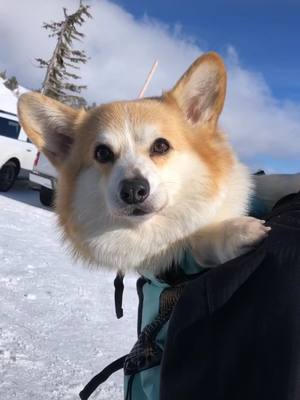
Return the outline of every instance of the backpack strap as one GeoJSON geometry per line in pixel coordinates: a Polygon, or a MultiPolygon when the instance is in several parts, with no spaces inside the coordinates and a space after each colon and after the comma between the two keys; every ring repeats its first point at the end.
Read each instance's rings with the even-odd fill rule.
{"type": "MultiPolygon", "coordinates": [[[[160,364],[162,356],[162,350],[155,342],[155,338],[162,327],[168,320],[177,302],[181,295],[185,285],[183,284],[176,287],[166,288],[161,294],[159,312],[153,322],[147,325],[140,334],[138,340],[130,353],[116,360],[103,369],[102,371],[95,376],[90,381],[79,394],[81,400],[87,400],[95,390],[111,376],[115,372],[123,368],[126,375],[131,375],[130,383],[132,383],[134,375],[138,372],[160,364]]],[[[128,390],[127,397],[130,396],[131,390],[131,386],[128,390]]]]}
{"type": "Polygon", "coordinates": [[[123,284],[124,278],[124,274],[120,271],[118,271],[116,276],[114,280],[115,294],[114,293],[115,305],[115,312],[118,319],[119,319],[123,317],[123,312],[122,303],[123,299],[124,283],[123,284]]]}
{"type": "Polygon", "coordinates": [[[169,319],[172,312],[184,289],[185,285],[184,283],[177,286],[165,288],[162,292],[160,296],[159,312],[155,319],[150,324],[146,325],[140,334],[136,343],[129,354],[126,357],[124,365],[124,371],[125,375],[134,375],[139,372],[153,367],[159,365],[161,361],[163,351],[159,345],[155,341],[158,334],[164,325],[169,319]]]}
{"type": "Polygon", "coordinates": [[[112,374],[119,370],[123,368],[125,360],[127,356],[127,355],[124,356],[116,360],[103,369],[103,370],[91,379],[91,380],[84,388],[79,394],[81,400],[87,400],[91,395],[98,387],[100,385],[106,381],[112,374]]]}
{"type": "MultiPolygon", "coordinates": [[[[103,369],[101,372],[94,376],[79,394],[81,400],[87,400],[95,390],[111,376],[111,375],[119,370],[124,368],[125,360],[127,356],[126,355],[114,361],[103,369]]],[[[119,270],[114,280],[115,294],[115,309],[117,318],[121,318],[123,315],[122,301],[124,285],[123,282],[124,276],[119,270]]],[[[142,277],[140,277],[137,282],[137,290],[139,298],[138,331],[138,337],[140,333],[141,320],[141,316],[143,301],[143,286],[148,280],[142,277]]],[[[131,390],[132,381],[130,383],[128,393],[129,394],[131,390]]]]}
{"type": "MultiPolygon", "coordinates": [[[[129,376],[129,383],[126,396],[126,400],[131,400],[132,387],[135,374],[143,370],[151,368],[160,364],[161,362],[163,350],[156,344],[155,340],[160,330],[169,319],[173,310],[183,291],[187,282],[198,276],[198,273],[191,276],[181,275],[174,280],[170,278],[160,277],[161,280],[172,282],[173,286],[165,288],[160,295],[159,309],[157,317],[141,331],[141,324],[143,301],[143,287],[146,282],[150,282],[148,278],[140,277],[137,283],[137,290],[139,297],[138,340],[132,349],[130,353],[116,360],[110,364],[94,377],[90,381],[79,394],[81,400],[87,400],[95,390],[111,376],[115,372],[123,368],[125,375],[129,376]]],[[[114,282],[115,288],[115,305],[116,313],[118,318],[122,317],[123,313],[122,304],[122,298],[124,285],[123,284],[124,275],[118,272],[114,282]]]]}
{"type": "Polygon", "coordinates": [[[148,283],[152,282],[150,280],[145,278],[146,277],[141,276],[137,281],[136,284],[136,288],[138,296],[138,306],[137,325],[137,337],[139,337],[140,333],[141,333],[143,308],[144,304],[144,298],[143,289],[144,285],[148,282],[148,283]]]}

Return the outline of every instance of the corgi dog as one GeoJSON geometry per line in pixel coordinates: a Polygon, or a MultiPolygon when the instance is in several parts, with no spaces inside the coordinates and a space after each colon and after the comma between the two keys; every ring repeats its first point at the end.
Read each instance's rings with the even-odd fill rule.
{"type": "Polygon", "coordinates": [[[90,110],[77,110],[37,93],[26,93],[19,98],[18,111],[21,124],[33,143],[44,153],[59,172],[56,200],[56,207],[60,225],[75,254],[85,259],[88,263],[123,271],[133,270],[159,273],[171,266],[173,262],[179,262],[184,252],[189,251],[200,265],[206,267],[215,266],[244,253],[261,241],[267,234],[269,229],[262,221],[247,216],[252,190],[252,183],[249,171],[238,159],[218,125],[218,120],[223,107],[226,89],[226,71],[223,61],[216,53],[210,52],[199,57],[184,74],[170,91],[164,92],[160,97],[146,98],[130,101],[118,101],[102,105],[90,110]]]}

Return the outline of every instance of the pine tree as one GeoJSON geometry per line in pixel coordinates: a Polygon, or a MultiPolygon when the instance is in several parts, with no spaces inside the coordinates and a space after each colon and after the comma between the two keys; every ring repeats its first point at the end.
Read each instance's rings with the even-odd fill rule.
{"type": "Polygon", "coordinates": [[[0,72],[0,78],[4,80],[8,79],[7,78],[6,75],[6,73],[7,75],[6,70],[4,70],[0,72]]]}
{"type": "Polygon", "coordinates": [[[51,32],[48,36],[57,38],[56,45],[51,58],[47,61],[38,57],[37,60],[40,68],[45,68],[46,72],[41,91],[43,94],[76,107],[81,107],[86,105],[85,99],[80,96],[81,91],[87,87],[84,85],[78,85],[71,81],[77,81],[81,77],[71,70],[79,69],[78,64],[85,64],[88,60],[88,56],[84,50],[77,50],[73,48],[73,40],[80,40],[84,37],[83,33],[78,31],[77,26],[82,26],[86,19],[92,17],[89,11],[90,6],[84,5],[80,0],[80,5],[76,12],[70,15],[67,14],[67,9],[63,7],[64,16],[64,20],[58,22],[44,23],[43,28],[51,32]]]}
{"type": "Polygon", "coordinates": [[[7,79],[4,83],[5,86],[9,89],[13,91],[18,88],[19,85],[17,80],[15,76],[10,77],[12,78],[7,79]]]}
{"type": "Polygon", "coordinates": [[[0,77],[3,81],[3,84],[9,89],[13,91],[17,89],[18,89],[19,85],[16,77],[15,76],[11,76],[9,79],[7,76],[7,72],[8,71],[4,70],[0,72],[0,77]]]}

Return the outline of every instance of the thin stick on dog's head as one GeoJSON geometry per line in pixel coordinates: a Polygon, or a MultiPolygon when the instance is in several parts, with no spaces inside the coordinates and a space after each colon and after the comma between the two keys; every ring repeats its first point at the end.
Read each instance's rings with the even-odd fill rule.
{"type": "Polygon", "coordinates": [[[150,71],[148,75],[141,91],[140,92],[138,97],[139,99],[143,98],[146,91],[151,81],[156,70],[158,66],[158,60],[156,60],[152,66],[150,71]]]}

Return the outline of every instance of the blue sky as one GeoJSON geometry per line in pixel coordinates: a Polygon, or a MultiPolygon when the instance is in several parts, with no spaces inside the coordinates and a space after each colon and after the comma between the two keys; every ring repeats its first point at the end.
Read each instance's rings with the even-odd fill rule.
{"type": "MultiPolygon", "coordinates": [[[[269,0],[181,0],[85,0],[90,3],[93,16],[82,28],[86,36],[81,45],[91,58],[81,69],[82,83],[88,85],[84,95],[88,101],[98,103],[122,99],[131,99],[136,97],[154,60],[159,59],[159,65],[146,95],[157,95],[170,88],[194,60],[206,51],[215,50],[223,56],[228,72],[228,87],[224,110],[220,122],[241,159],[249,165],[252,170],[263,168],[270,172],[300,172],[300,0],[287,1],[269,0]]],[[[44,76],[44,71],[36,67],[35,57],[49,58],[55,44],[41,27],[44,21],[58,21],[63,17],[62,7],[66,7],[71,13],[78,5],[78,0],[53,0],[46,2],[38,0],[10,0],[0,12],[0,36],[5,38],[0,44],[0,70],[6,69],[9,75],[16,75],[20,83],[27,88],[39,88],[44,76]]]]}
{"type": "MultiPolygon", "coordinates": [[[[232,45],[239,55],[240,64],[247,66],[248,70],[262,74],[275,100],[300,103],[300,1],[256,0],[212,0],[208,1],[184,0],[166,0],[162,1],[156,0],[149,1],[141,0],[117,0],[116,2],[139,19],[146,16],[157,19],[171,26],[179,24],[183,33],[191,37],[199,47],[205,51],[214,50],[221,53],[225,53],[228,45],[232,45]]],[[[300,171],[300,157],[294,156],[284,160],[264,154],[263,156],[252,157],[250,162],[254,165],[261,166],[272,171],[292,172],[300,171]]]]}
{"type": "Polygon", "coordinates": [[[202,49],[207,50],[213,49],[222,53],[229,43],[238,51],[241,62],[251,69],[262,72],[275,97],[300,101],[300,1],[256,0],[183,0],[153,0],[149,1],[141,0],[120,0],[116,2],[140,19],[146,14],[151,17],[156,18],[169,24],[180,23],[184,32],[194,38],[202,49]]]}

